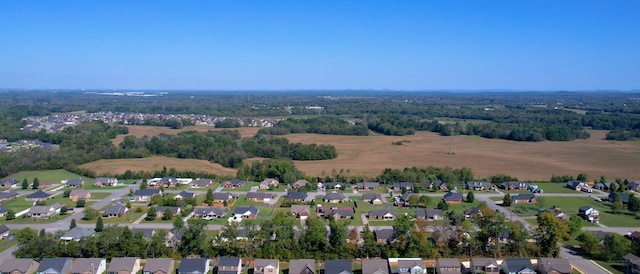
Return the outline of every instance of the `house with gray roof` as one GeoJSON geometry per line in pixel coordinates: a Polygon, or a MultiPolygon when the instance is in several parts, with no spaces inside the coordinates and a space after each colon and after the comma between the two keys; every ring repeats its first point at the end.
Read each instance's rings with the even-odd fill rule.
{"type": "Polygon", "coordinates": [[[118,204],[109,206],[105,208],[104,212],[104,216],[109,218],[114,217],[119,217],[124,216],[128,213],[129,209],[124,205],[119,203],[118,204]]]}
{"type": "Polygon", "coordinates": [[[389,265],[387,260],[383,259],[375,258],[377,259],[362,259],[362,274],[388,274],[390,273],[389,269],[389,265]]]}
{"type": "Polygon", "coordinates": [[[407,182],[396,182],[392,184],[392,190],[396,191],[400,191],[403,189],[404,189],[408,191],[413,191],[414,188],[413,183],[407,182]]]}
{"type": "Polygon", "coordinates": [[[457,258],[438,258],[436,261],[436,273],[439,274],[458,274],[462,273],[462,269],[460,260],[457,258]]]}
{"type": "Polygon", "coordinates": [[[147,258],[145,265],[143,268],[142,274],[174,274],[174,260],[170,258],[147,258]]]}
{"type": "Polygon", "coordinates": [[[530,258],[507,258],[503,260],[501,267],[502,271],[506,274],[536,274],[536,271],[531,262],[530,258]]]}
{"type": "Polygon", "coordinates": [[[378,205],[383,203],[384,201],[381,195],[377,193],[365,193],[361,196],[363,197],[363,201],[369,203],[378,205]]]}
{"type": "Polygon", "coordinates": [[[259,202],[270,202],[272,198],[272,194],[267,192],[248,192],[246,196],[246,200],[254,201],[259,202]]]}
{"type": "Polygon", "coordinates": [[[177,274],[205,274],[209,272],[210,266],[211,261],[209,259],[199,258],[197,259],[182,259],[180,263],[179,269],[177,270],[177,274]]]}
{"type": "Polygon", "coordinates": [[[171,212],[172,216],[176,216],[180,214],[181,210],[180,207],[176,206],[156,206],[156,217],[160,217],[164,216],[164,213],[168,211],[169,212],[171,212]]]}
{"type": "Polygon", "coordinates": [[[4,224],[0,224],[0,239],[5,239],[9,237],[9,235],[10,229],[4,224]]]}
{"type": "Polygon", "coordinates": [[[439,209],[429,209],[417,208],[415,212],[416,218],[422,220],[442,220],[442,219],[444,215],[443,211],[439,209]]]}
{"type": "Polygon", "coordinates": [[[73,264],[70,270],[70,274],[101,274],[105,272],[107,263],[106,264],[106,259],[102,258],[77,258],[73,264]]]}
{"type": "Polygon", "coordinates": [[[242,271],[241,261],[240,258],[236,257],[219,257],[217,261],[215,266],[218,274],[240,274],[242,271]]]}
{"type": "Polygon", "coordinates": [[[640,273],[640,257],[637,256],[631,253],[630,253],[622,257],[624,261],[624,273],[626,273],[635,274],[640,273]]]}
{"type": "Polygon", "coordinates": [[[352,265],[352,261],[350,260],[328,260],[326,261],[325,262],[325,267],[324,274],[352,274],[353,272],[352,265]]]}
{"type": "Polygon", "coordinates": [[[365,190],[363,191],[373,190],[377,190],[381,187],[380,186],[379,182],[361,182],[356,184],[356,188],[359,190],[365,190]]]}
{"type": "Polygon", "coordinates": [[[7,214],[9,210],[9,209],[2,207],[0,207],[0,217],[5,217],[7,214]]]}
{"type": "Polygon", "coordinates": [[[336,192],[332,192],[325,195],[325,196],[323,199],[324,202],[333,203],[340,203],[346,200],[345,196],[341,193],[336,192]]]}
{"type": "Polygon", "coordinates": [[[78,178],[76,179],[69,179],[64,182],[65,186],[65,187],[74,188],[78,188],[83,187],[85,183],[83,179],[82,178],[78,178]]]}
{"type": "Polygon", "coordinates": [[[482,191],[486,190],[490,190],[493,188],[493,184],[491,182],[485,181],[468,181],[470,182],[466,182],[466,188],[469,190],[482,191]]]}
{"type": "Polygon", "coordinates": [[[67,241],[81,241],[79,240],[85,237],[90,237],[96,234],[95,230],[91,229],[87,229],[80,227],[74,227],[68,231],[60,237],[60,240],[67,241]]]}
{"type": "Polygon", "coordinates": [[[234,197],[233,194],[232,194],[228,192],[216,192],[214,193],[213,194],[214,198],[214,202],[219,203],[229,202],[233,201],[234,197]]]}
{"type": "Polygon", "coordinates": [[[188,192],[183,190],[184,191],[182,191],[174,196],[174,200],[195,199],[196,198],[196,194],[192,192],[188,192]]]}
{"type": "Polygon", "coordinates": [[[150,201],[151,197],[155,195],[162,195],[162,191],[160,189],[156,188],[154,189],[147,189],[135,190],[134,193],[134,197],[136,201],[142,202],[146,202],[150,201]]]}
{"type": "Polygon", "coordinates": [[[500,267],[495,259],[491,258],[486,258],[472,257],[470,261],[470,273],[475,274],[485,273],[488,274],[500,274],[500,267]]]}
{"type": "Polygon", "coordinates": [[[302,202],[306,200],[307,198],[307,194],[304,192],[288,192],[286,196],[285,197],[285,201],[290,202],[302,202]]]}
{"type": "Polygon", "coordinates": [[[443,200],[448,204],[459,204],[461,203],[463,199],[463,195],[461,193],[455,192],[448,192],[443,196],[443,200]]]}
{"type": "Polygon", "coordinates": [[[19,194],[18,193],[14,191],[9,192],[3,191],[5,192],[0,192],[0,202],[3,201],[17,198],[19,194]]]}
{"type": "Polygon", "coordinates": [[[257,218],[257,213],[258,215],[259,210],[257,207],[253,206],[241,206],[237,207],[236,207],[234,211],[234,215],[238,218],[247,219],[253,219],[257,218]]]}
{"type": "Polygon", "coordinates": [[[401,274],[421,274],[426,273],[426,268],[422,260],[420,259],[399,259],[397,263],[398,267],[398,273],[401,274]]]}
{"type": "Polygon", "coordinates": [[[279,181],[273,178],[266,178],[260,183],[259,187],[260,189],[264,189],[275,188],[279,186],[279,181]]]}
{"type": "Polygon", "coordinates": [[[162,177],[158,182],[159,185],[163,185],[167,187],[174,186],[178,184],[178,182],[177,178],[173,177],[162,177]]]}
{"type": "Polygon", "coordinates": [[[72,264],[72,258],[43,258],[40,263],[36,271],[37,274],[65,274],[69,271],[72,264]]]}
{"type": "Polygon", "coordinates": [[[112,258],[110,263],[107,269],[107,274],[130,274],[137,273],[140,269],[140,258],[132,257],[115,257],[117,258],[112,258]]]}
{"type": "Polygon", "coordinates": [[[395,211],[387,209],[384,209],[380,210],[373,210],[368,212],[367,214],[367,218],[371,219],[386,220],[394,220],[397,218],[397,214],[395,211]]]}
{"type": "Polygon", "coordinates": [[[279,262],[279,260],[275,259],[256,259],[254,263],[254,274],[276,274],[280,273],[279,262]]]}
{"type": "Polygon", "coordinates": [[[341,182],[327,182],[323,184],[324,189],[327,190],[340,190],[345,188],[345,184],[341,182]]]}
{"type": "Polygon", "coordinates": [[[74,189],[69,193],[69,197],[68,197],[70,200],[75,202],[81,199],[86,200],[91,198],[91,193],[89,190],[81,189],[74,189]]]}
{"type": "Polygon", "coordinates": [[[207,188],[211,186],[212,184],[212,180],[210,179],[196,179],[191,185],[191,187],[196,188],[207,188]]]}
{"type": "Polygon", "coordinates": [[[540,274],[569,274],[573,273],[572,267],[568,259],[562,258],[539,258],[538,261],[537,269],[540,274]]]}
{"type": "Polygon", "coordinates": [[[97,187],[110,186],[117,186],[118,184],[118,180],[117,178],[109,177],[99,177],[94,180],[93,186],[97,187]]]}
{"type": "Polygon", "coordinates": [[[387,244],[391,243],[396,237],[396,233],[394,229],[378,229],[374,231],[374,235],[378,243],[387,244]]]}
{"type": "Polygon", "coordinates": [[[226,214],[223,208],[221,207],[212,207],[208,206],[210,207],[195,207],[193,213],[193,217],[198,218],[200,218],[204,220],[211,220],[224,217],[226,214]]]}
{"type": "Polygon", "coordinates": [[[295,216],[296,218],[305,219],[309,217],[311,212],[309,211],[311,210],[309,205],[291,205],[291,208],[290,208],[292,216],[295,216]]]}
{"type": "Polygon", "coordinates": [[[505,190],[527,190],[527,185],[525,182],[521,181],[505,181],[500,184],[500,187],[505,190]]]}
{"type": "Polygon", "coordinates": [[[55,204],[48,206],[32,206],[27,213],[27,216],[33,218],[48,218],[56,214],[59,214],[62,206],[63,205],[59,203],[55,203],[55,204]]]}
{"type": "Polygon", "coordinates": [[[49,194],[41,190],[40,190],[26,196],[25,199],[27,201],[43,201],[48,199],[51,198],[51,194],[49,194]]]}
{"type": "Polygon", "coordinates": [[[315,268],[315,260],[313,259],[298,259],[296,260],[291,260],[289,266],[289,274],[314,274],[316,273],[315,268]]]}
{"type": "Polygon", "coordinates": [[[241,179],[235,178],[224,182],[224,188],[240,188],[248,184],[248,182],[240,180],[241,179]]]}
{"type": "Polygon", "coordinates": [[[471,207],[473,208],[466,209],[463,213],[465,215],[465,219],[469,219],[474,218],[477,216],[482,216],[482,214],[479,208],[475,207],[471,207]]]}
{"type": "Polygon", "coordinates": [[[307,180],[301,179],[293,183],[292,188],[297,189],[305,187],[310,183],[307,180]]]}
{"type": "Polygon", "coordinates": [[[513,204],[522,203],[529,203],[533,204],[537,203],[537,200],[534,194],[530,193],[520,193],[520,194],[512,196],[512,202],[513,204]]]}
{"type": "Polygon", "coordinates": [[[12,189],[17,188],[20,183],[20,181],[14,178],[9,178],[1,180],[0,181],[0,187],[3,188],[10,188],[12,189]]]}
{"type": "Polygon", "coordinates": [[[15,274],[30,274],[35,273],[39,266],[39,262],[36,261],[30,258],[6,258],[0,265],[0,273],[15,274]]]}

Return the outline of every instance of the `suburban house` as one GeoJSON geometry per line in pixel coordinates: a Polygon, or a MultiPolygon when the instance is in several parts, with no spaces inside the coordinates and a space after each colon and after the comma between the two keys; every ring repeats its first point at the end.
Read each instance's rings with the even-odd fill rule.
{"type": "Polygon", "coordinates": [[[373,210],[368,212],[367,214],[367,218],[371,219],[386,220],[395,220],[397,217],[397,213],[394,211],[386,209],[382,209],[384,210],[373,210]]]}
{"type": "Polygon", "coordinates": [[[500,187],[505,190],[527,190],[527,185],[525,182],[519,181],[506,181],[501,183],[500,187]]]}
{"type": "Polygon", "coordinates": [[[118,185],[118,181],[117,178],[101,177],[99,177],[94,180],[93,186],[97,187],[110,186],[116,186],[118,185]]]}
{"type": "Polygon", "coordinates": [[[456,258],[438,258],[436,261],[436,273],[439,274],[458,274],[462,273],[460,260],[456,258]]]}
{"type": "Polygon", "coordinates": [[[492,258],[481,258],[473,257],[470,261],[470,267],[469,272],[472,274],[478,274],[482,273],[491,274],[499,274],[500,272],[500,268],[496,260],[492,258]]]}
{"type": "Polygon", "coordinates": [[[43,258],[40,263],[36,271],[37,274],[65,274],[69,271],[72,264],[72,258],[43,258]]]}
{"type": "Polygon", "coordinates": [[[566,183],[566,187],[577,191],[582,191],[582,188],[587,187],[585,183],[581,181],[571,180],[566,183]]]}
{"type": "Polygon", "coordinates": [[[65,187],[74,188],[78,188],[83,187],[85,183],[83,179],[79,178],[75,179],[71,179],[65,180],[63,182],[65,186],[65,187]]]}
{"type": "Polygon", "coordinates": [[[431,220],[429,221],[436,220],[442,220],[442,219],[444,215],[443,211],[439,209],[426,209],[418,208],[420,209],[416,209],[415,213],[416,219],[425,220],[431,220]]]}
{"type": "Polygon", "coordinates": [[[195,199],[196,198],[196,194],[192,192],[182,191],[175,196],[174,195],[174,200],[195,199]]]}
{"type": "Polygon", "coordinates": [[[158,186],[162,186],[169,187],[174,186],[178,184],[178,182],[177,178],[173,177],[162,177],[158,182],[158,186]]]}
{"type": "Polygon", "coordinates": [[[383,244],[388,244],[392,242],[395,238],[396,237],[396,233],[394,229],[392,228],[382,228],[377,230],[372,234],[374,234],[376,238],[376,242],[383,244]]]}
{"type": "Polygon", "coordinates": [[[289,274],[315,274],[315,260],[313,259],[297,259],[295,260],[291,260],[289,264],[289,274]]]}
{"type": "Polygon", "coordinates": [[[413,187],[413,183],[407,182],[396,182],[392,184],[392,189],[395,191],[402,191],[403,189],[407,191],[413,191],[414,185],[413,187]]]}
{"type": "Polygon", "coordinates": [[[225,212],[223,208],[221,207],[195,207],[193,211],[193,217],[196,218],[200,218],[204,220],[212,220],[217,218],[221,218],[225,216],[225,212]]]}
{"type": "Polygon", "coordinates": [[[102,258],[77,258],[73,264],[70,270],[70,274],[103,274],[106,270],[106,259],[102,258]]]}
{"type": "Polygon", "coordinates": [[[589,222],[594,223],[599,223],[599,211],[594,208],[590,206],[584,206],[579,208],[578,216],[582,217],[584,219],[589,222]]]}
{"type": "Polygon", "coordinates": [[[146,261],[144,268],[143,266],[142,274],[174,274],[174,260],[170,258],[147,258],[146,261]]]}
{"type": "Polygon", "coordinates": [[[463,195],[461,193],[453,192],[448,192],[443,196],[443,200],[448,204],[459,204],[461,203],[463,199],[463,195]]]}
{"type": "Polygon", "coordinates": [[[307,180],[301,179],[293,183],[292,188],[297,189],[305,187],[310,183],[307,180]]]}
{"type": "Polygon", "coordinates": [[[217,261],[215,266],[218,274],[240,274],[242,271],[241,261],[240,258],[236,257],[218,257],[217,261]]]}
{"type": "Polygon", "coordinates": [[[531,193],[523,193],[516,195],[512,196],[512,202],[513,204],[522,203],[530,203],[534,204],[538,202],[537,201],[535,195],[531,193]]]}
{"type": "Polygon", "coordinates": [[[325,262],[325,267],[324,274],[352,274],[353,272],[352,265],[352,261],[350,260],[328,260],[326,261],[325,262]]]}
{"type": "Polygon", "coordinates": [[[266,178],[268,179],[265,179],[260,183],[259,188],[262,189],[277,188],[279,185],[279,181],[275,179],[271,178],[266,178]]]}
{"type": "Polygon", "coordinates": [[[624,263],[624,273],[635,274],[636,274],[640,273],[640,257],[637,256],[631,253],[629,253],[623,257],[624,263]]]}
{"type": "Polygon", "coordinates": [[[445,183],[441,180],[433,180],[435,181],[431,181],[429,187],[431,188],[429,189],[435,190],[448,191],[449,189],[446,183],[445,183]]]}
{"type": "Polygon", "coordinates": [[[237,218],[246,219],[253,219],[257,218],[257,213],[258,215],[259,210],[257,207],[253,206],[243,206],[241,207],[236,207],[234,212],[234,216],[237,218]]]}
{"type": "Polygon", "coordinates": [[[1,180],[0,181],[0,188],[8,188],[12,189],[17,188],[20,183],[19,180],[18,180],[14,178],[9,178],[1,180]]]}
{"type": "Polygon", "coordinates": [[[324,198],[323,199],[324,202],[333,203],[340,203],[345,201],[346,199],[346,198],[342,193],[332,192],[333,193],[326,194],[324,198]]]}
{"type": "Polygon", "coordinates": [[[356,184],[356,188],[359,190],[366,190],[364,191],[373,190],[377,190],[381,187],[380,186],[379,182],[361,182],[356,184]]]}
{"type": "Polygon", "coordinates": [[[141,234],[141,235],[146,241],[151,240],[151,239],[156,232],[156,230],[152,229],[145,229],[139,228],[135,228],[131,230],[132,235],[136,236],[137,234],[141,234]]]}
{"type": "Polygon", "coordinates": [[[259,202],[270,202],[272,198],[272,194],[267,192],[248,192],[246,196],[246,200],[254,201],[259,202]]]}
{"type": "Polygon", "coordinates": [[[0,202],[17,198],[18,197],[18,193],[16,192],[0,192],[0,202]]]}
{"type": "Polygon", "coordinates": [[[177,274],[205,274],[209,272],[210,266],[211,261],[209,259],[199,258],[197,259],[182,259],[180,263],[179,269],[177,270],[177,274]]]}
{"type": "Polygon", "coordinates": [[[399,259],[397,263],[398,267],[399,274],[422,274],[426,273],[426,268],[422,260],[420,259],[399,259]]]}
{"type": "Polygon", "coordinates": [[[530,258],[506,258],[502,263],[501,268],[502,266],[502,272],[506,274],[536,274],[536,271],[531,262],[530,258]]]}
{"type": "Polygon", "coordinates": [[[599,183],[595,183],[593,188],[595,189],[602,190],[609,190],[612,188],[616,189],[616,191],[619,187],[619,184],[615,182],[597,182],[599,183]]]}
{"type": "Polygon", "coordinates": [[[539,258],[538,261],[537,269],[540,274],[569,274],[573,273],[572,267],[568,260],[563,258],[539,258]]]}
{"type": "Polygon", "coordinates": [[[465,219],[470,219],[474,218],[478,216],[482,216],[482,214],[479,208],[473,207],[464,211],[463,214],[465,215],[465,219]]]}
{"type": "Polygon", "coordinates": [[[105,208],[104,212],[104,216],[109,217],[107,218],[116,217],[121,217],[127,214],[129,210],[126,206],[119,203],[118,204],[109,206],[105,208]]]}
{"type": "Polygon", "coordinates": [[[490,183],[492,182],[484,181],[469,181],[471,182],[466,182],[466,188],[469,190],[481,191],[486,190],[490,190],[493,188],[493,184],[490,183]]]}
{"type": "Polygon", "coordinates": [[[613,202],[614,198],[614,195],[619,195],[619,197],[623,204],[627,204],[629,201],[631,194],[629,193],[610,193],[608,197],[608,200],[611,202],[613,202]]]}
{"type": "Polygon", "coordinates": [[[150,201],[151,197],[155,195],[162,195],[162,191],[161,190],[156,188],[157,189],[147,189],[135,190],[134,193],[134,197],[136,201],[141,202],[146,202],[150,201]]]}
{"type": "Polygon", "coordinates": [[[52,196],[51,195],[41,190],[38,191],[30,194],[25,197],[25,201],[43,201],[48,199],[52,196]]]}
{"type": "Polygon", "coordinates": [[[65,241],[76,241],[76,242],[85,237],[90,237],[96,234],[95,230],[91,229],[87,229],[80,227],[74,227],[61,236],[59,239],[65,241]]]}
{"type": "Polygon", "coordinates": [[[224,188],[240,188],[246,185],[248,182],[240,180],[241,179],[235,178],[224,182],[224,188]]]}
{"type": "Polygon", "coordinates": [[[181,210],[181,208],[177,206],[156,206],[156,217],[162,217],[167,210],[167,208],[170,213],[171,211],[172,216],[177,216],[180,214],[181,210]]]}
{"type": "Polygon", "coordinates": [[[211,186],[212,184],[212,180],[210,179],[204,179],[198,178],[200,179],[196,179],[191,185],[191,187],[196,188],[207,188],[211,186]]]}
{"type": "Polygon", "coordinates": [[[328,183],[324,183],[323,186],[325,189],[338,190],[342,189],[344,188],[344,184],[341,182],[326,182],[328,183]]]}
{"type": "Polygon", "coordinates": [[[0,227],[0,240],[8,238],[10,233],[10,229],[4,224],[1,224],[0,227]]]}
{"type": "Polygon", "coordinates": [[[310,206],[308,205],[291,205],[291,208],[290,208],[292,216],[299,218],[303,220],[308,218],[310,215],[310,206]]]}
{"type": "Polygon", "coordinates": [[[82,200],[86,200],[91,198],[91,192],[87,190],[81,189],[73,189],[69,194],[69,198],[70,200],[75,202],[82,199],[82,200]]]}
{"type": "Polygon", "coordinates": [[[570,218],[569,215],[566,214],[560,210],[560,208],[554,205],[552,207],[544,209],[539,210],[536,216],[539,216],[544,213],[549,212],[553,214],[556,218],[562,221],[566,221],[570,218]]]}
{"type": "Polygon", "coordinates": [[[30,274],[35,273],[39,266],[39,262],[36,261],[30,258],[6,258],[0,265],[0,273],[15,274],[30,274]]]}
{"type": "Polygon", "coordinates": [[[234,197],[233,194],[232,194],[228,192],[215,192],[214,194],[213,192],[214,202],[216,203],[220,203],[229,202],[233,201],[234,197]]]}
{"type": "Polygon", "coordinates": [[[355,214],[355,211],[353,207],[348,206],[342,207],[322,206],[318,206],[316,209],[316,213],[318,217],[325,217],[331,216],[335,219],[353,219],[355,214]]]}
{"type": "Polygon", "coordinates": [[[640,182],[636,181],[631,181],[627,186],[627,190],[638,192],[640,192],[640,182]]]}
{"type": "Polygon", "coordinates": [[[254,274],[279,274],[280,272],[279,264],[279,260],[275,259],[256,259],[254,263],[254,274]]]}
{"type": "Polygon", "coordinates": [[[383,259],[375,258],[377,259],[362,259],[362,274],[388,274],[390,273],[389,269],[389,265],[387,260],[383,259]]]}
{"type": "Polygon", "coordinates": [[[288,192],[286,196],[285,197],[285,201],[288,202],[302,202],[306,200],[307,198],[307,194],[304,192],[288,192]]]}
{"type": "Polygon", "coordinates": [[[365,193],[361,196],[363,197],[363,201],[369,203],[376,205],[379,205],[383,203],[383,199],[381,195],[377,193],[365,193]]]}
{"type": "Polygon", "coordinates": [[[7,214],[9,210],[9,209],[2,207],[0,207],[0,217],[5,217],[7,214]]]}
{"type": "Polygon", "coordinates": [[[27,214],[28,217],[35,218],[48,218],[56,214],[59,214],[62,206],[63,205],[59,203],[55,203],[55,204],[48,206],[32,206],[29,210],[27,214]]]}
{"type": "Polygon", "coordinates": [[[140,269],[140,259],[135,257],[115,257],[117,258],[112,258],[110,263],[107,269],[107,274],[132,274],[137,273],[140,269]]]}
{"type": "MultiPolygon", "coordinates": [[[[45,180],[39,180],[39,188],[49,188],[53,186],[54,184],[53,182],[45,180]]],[[[32,182],[30,185],[31,186],[33,186],[32,182]]]]}

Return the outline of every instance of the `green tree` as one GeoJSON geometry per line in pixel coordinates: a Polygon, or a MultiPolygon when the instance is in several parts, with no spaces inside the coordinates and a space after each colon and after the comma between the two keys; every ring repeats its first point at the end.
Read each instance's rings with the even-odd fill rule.
{"type": "Polygon", "coordinates": [[[442,200],[438,203],[437,208],[442,210],[444,211],[448,210],[448,206],[449,207],[447,203],[443,200],[442,200]]]}
{"type": "Polygon", "coordinates": [[[593,232],[589,231],[582,231],[575,239],[581,243],[581,247],[580,251],[582,255],[588,258],[594,259],[598,259],[600,255],[602,248],[600,244],[599,245],[599,240],[597,236],[593,232]]]}
{"type": "Polygon", "coordinates": [[[537,235],[537,242],[540,249],[540,255],[547,257],[558,257],[560,249],[559,246],[559,241],[567,236],[566,232],[568,229],[555,217],[553,213],[549,212],[545,212],[537,216],[538,228],[536,229],[537,235]]]}
{"type": "Polygon", "coordinates": [[[128,201],[127,200],[126,207],[129,209],[131,209],[132,206],[130,202],[128,201]]]}
{"type": "Polygon", "coordinates": [[[155,220],[156,216],[156,208],[154,207],[150,207],[144,220],[151,221],[155,220]]]}
{"type": "Polygon", "coordinates": [[[636,213],[639,211],[640,211],[640,199],[639,199],[634,195],[630,195],[629,198],[628,204],[627,204],[629,212],[630,211],[636,213]]]}
{"type": "Polygon", "coordinates": [[[408,198],[408,201],[407,201],[410,206],[414,206],[415,207],[419,205],[419,195],[415,194],[410,194],[408,198]]]}
{"type": "Polygon", "coordinates": [[[165,209],[163,213],[162,220],[171,220],[173,216],[173,214],[170,208],[169,207],[165,208],[165,209]]]}
{"type": "Polygon", "coordinates": [[[76,227],[77,226],[76,221],[75,219],[71,219],[70,225],[69,229],[72,229],[76,227]]]}
{"type": "Polygon", "coordinates": [[[12,210],[8,210],[7,214],[6,215],[6,219],[7,221],[15,219],[16,215],[15,217],[15,212],[12,210]]]}
{"type": "Polygon", "coordinates": [[[76,202],[76,207],[80,208],[84,208],[86,203],[87,202],[83,199],[78,199],[76,202]]]}
{"type": "Polygon", "coordinates": [[[187,228],[184,232],[183,238],[179,246],[178,245],[178,250],[183,257],[190,255],[197,254],[205,254],[206,245],[205,247],[206,239],[202,238],[202,233],[206,225],[206,221],[199,219],[189,219],[187,223],[187,228]]]}
{"type": "Polygon", "coordinates": [[[184,222],[182,218],[176,218],[173,222],[173,227],[172,231],[182,231],[185,227],[184,222]]]}
{"type": "Polygon", "coordinates": [[[330,230],[329,235],[329,245],[331,248],[331,253],[337,255],[336,258],[344,258],[347,254],[346,231],[343,226],[338,225],[336,221],[331,221],[329,225],[330,230]]]}
{"type": "Polygon", "coordinates": [[[66,189],[63,193],[63,198],[68,198],[70,195],[71,189],[66,189]]]}
{"type": "Polygon", "coordinates": [[[104,230],[104,225],[103,220],[101,216],[100,216],[97,218],[95,230],[96,232],[100,232],[104,230]]]}
{"type": "Polygon", "coordinates": [[[140,190],[143,190],[147,188],[147,180],[145,179],[141,182],[140,186],[140,190]]]}
{"type": "Polygon", "coordinates": [[[97,210],[90,207],[84,208],[84,212],[83,210],[84,215],[82,219],[85,220],[92,220],[98,217],[99,216],[99,212],[97,210]]]}
{"type": "Polygon", "coordinates": [[[35,177],[32,184],[32,188],[34,189],[38,189],[40,184],[39,183],[39,179],[36,177],[35,177]]]}
{"type": "Polygon", "coordinates": [[[475,201],[475,197],[473,192],[472,191],[468,191],[470,192],[468,193],[466,199],[468,203],[473,203],[475,201]]]}
{"type": "Polygon", "coordinates": [[[27,178],[24,178],[21,185],[22,189],[28,189],[29,185],[27,178]]]}
{"type": "Polygon", "coordinates": [[[627,254],[631,251],[631,245],[630,241],[626,239],[622,236],[615,233],[608,233],[604,240],[603,260],[611,262],[612,261],[617,261],[627,254]]]}
{"type": "Polygon", "coordinates": [[[567,222],[568,232],[572,236],[577,234],[577,233],[581,231],[583,222],[583,218],[577,215],[571,215],[571,216],[567,222]]]}
{"type": "Polygon", "coordinates": [[[506,193],[503,198],[503,204],[501,205],[506,206],[511,206],[512,200],[512,198],[510,194],[508,193],[506,193]]]}
{"type": "Polygon", "coordinates": [[[207,191],[204,202],[208,204],[210,207],[213,203],[214,199],[213,191],[210,187],[207,191]]]}
{"type": "Polygon", "coordinates": [[[624,213],[624,205],[621,198],[619,193],[615,192],[612,195],[612,202],[611,207],[612,213],[616,214],[620,214],[624,213]]]}
{"type": "Polygon", "coordinates": [[[426,208],[430,204],[432,199],[431,198],[431,197],[425,195],[421,195],[419,200],[420,204],[421,204],[426,208]]]}
{"type": "Polygon", "coordinates": [[[60,209],[60,215],[65,215],[67,213],[68,209],[66,205],[63,205],[60,209]]]}
{"type": "Polygon", "coordinates": [[[576,180],[585,182],[588,181],[588,175],[584,173],[580,173],[576,178],[576,180]]]}

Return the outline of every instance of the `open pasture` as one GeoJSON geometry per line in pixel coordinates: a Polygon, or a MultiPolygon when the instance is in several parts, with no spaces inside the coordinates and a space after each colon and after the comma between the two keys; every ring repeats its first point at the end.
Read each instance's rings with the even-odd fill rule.
{"type": "Polygon", "coordinates": [[[126,170],[137,171],[141,170],[148,171],[153,171],[162,170],[163,167],[167,167],[167,169],[174,168],[179,171],[186,171],[203,172],[227,176],[234,176],[237,172],[236,170],[222,167],[222,166],[205,160],[189,159],[180,159],[161,156],[153,156],[153,157],[129,159],[112,159],[96,161],[81,165],[82,168],[93,170],[98,174],[111,173],[123,174],[126,170]]]}
{"type": "MultiPolygon", "coordinates": [[[[172,129],[168,127],[151,126],[135,125],[127,125],[129,133],[125,135],[119,135],[114,139],[112,140],[115,145],[119,145],[123,141],[125,136],[131,135],[140,138],[146,136],[153,136],[163,134],[175,135],[181,132],[188,131],[206,132],[210,130],[215,131],[220,131],[225,130],[225,128],[220,128],[215,128],[211,126],[187,126],[180,129],[172,129]]],[[[255,135],[260,128],[254,127],[243,127],[241,128],[226,128],[227,130],[238,130],[243,138],[247,137],[251,137],[255,135]]]]}

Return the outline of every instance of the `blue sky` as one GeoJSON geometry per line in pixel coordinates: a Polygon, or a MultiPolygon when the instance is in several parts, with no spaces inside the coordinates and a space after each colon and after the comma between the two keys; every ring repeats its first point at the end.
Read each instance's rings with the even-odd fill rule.
{"type": "Polygon", "coordinates": [[[410,90],[473,89],[562,90],[639,89],[640,83],[640,1],[545,1],[284,1],[20,1],[0,0],[0,88],[173,89],[231,90],[264,89],[387,89],[410,90]]]}

